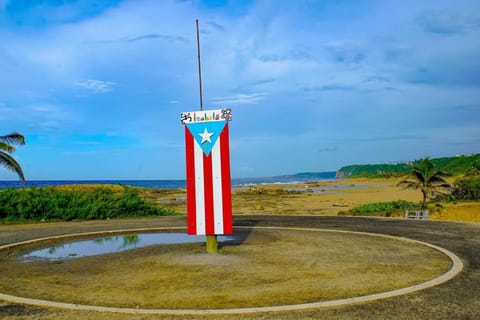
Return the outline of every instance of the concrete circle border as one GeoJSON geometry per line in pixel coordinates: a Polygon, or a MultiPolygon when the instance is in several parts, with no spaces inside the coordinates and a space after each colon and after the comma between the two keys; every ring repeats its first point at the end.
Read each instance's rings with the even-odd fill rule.
{"type": "MultiPolygon", "coordinates": [[[[445,273],[433,279],[416,285],[384,292],[363,296],[310,303],[276,306],[254,307],[222,309],[143,309],[74,304],[30,298],[21,297],[0,293],[0,299],[8,302],[38,306],[43,307],[50,307],[74,310],[105,312],[129,314],[185,315],[231,314],[289,311],[344,306],[344,305],[367,302],[394,297],[430,288],[444,283],[458,275],[463,269],[463,264],[460,258],[450,251],[438,246],[429,243],[407,238],[366,232],[351,231],[315,228],[287,227],[237,227],[237,229],[268,229],[302,231],[315,231],[356,234],[387,238],[423,245],[438,251],[447,256],[452,262],[452,267],[445,273]]],[[[89,232],[68,234],[34,239],[1,246],[0,251],[19,246],[50,240],[97,235],[112,234],[122,234],[128,232],[163,231],[172,230],[184,230],[184,227],[159,227],[157,228],[139,228],[89,232]]]]}

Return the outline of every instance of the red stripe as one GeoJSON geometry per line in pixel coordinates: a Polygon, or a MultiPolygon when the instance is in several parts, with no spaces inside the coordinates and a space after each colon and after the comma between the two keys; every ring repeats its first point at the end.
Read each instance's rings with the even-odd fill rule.
{"type": "Polygon", "coordinates": [[[213,185],[212,162],[212,158],[211,153],[207,156],[203,152],[203,165],[204,183],[205,205],[205,223],[206,235],[215,235],[214,226],[214,216],[213,193],[213,185]]]}
{"type": "Polygon", "coordinates": [[[187,233],[192,235],[196,235],[196,208],[195,185],[195,173],[194,150],[194,137],[185,125],[185,133],[186,155],[186,183],[187,191],[186,189],[187,203],[187,233]]]}
{"type": "Polygon", "coordinates": [[[229,133],[228,122],[227,122],[220,136],[221,156],[221,169],[222,191],[223,218],[224,234],[233,234],[232,221],[231,182],[230,169],[229,144],[229,133]]]}

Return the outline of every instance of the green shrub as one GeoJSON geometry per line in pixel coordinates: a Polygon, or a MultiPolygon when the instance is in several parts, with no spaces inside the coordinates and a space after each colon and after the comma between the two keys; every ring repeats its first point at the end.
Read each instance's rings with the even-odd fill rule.
{"type": "Polygon", "coordinates": [[[414,203],[402,200],[397,201],[372,203],[359,206],[353,208],[347,212],[342,212],[341,215],[366,216],[377,216],[381,215],[389,217],[396,213],[401,213],[406,210],[412,210],[418,208],[419,205],[414,203]]]}
{"type": "Polygon", "coordinates": [[[473,200],[480,201],[480,176],[472,176],[470,177],[466,177],[455,180],[455,188],[453,194],[456,199],[467,200],[473,200]]]}
{"type": "Polygon", "coordinates": [[[17,221],[27,221],[78,220],[101,219],[125,217],[155,216],[172,215],[177,213],[171,209],[161,207],[153,202],[143,199],[136,188],[125,187],[123,192],[117,193],[108,188],[100,187],[89,190],[65,190],[52,187],[39,188],[9,189],[0,190],[0,220],[17,221]]]}

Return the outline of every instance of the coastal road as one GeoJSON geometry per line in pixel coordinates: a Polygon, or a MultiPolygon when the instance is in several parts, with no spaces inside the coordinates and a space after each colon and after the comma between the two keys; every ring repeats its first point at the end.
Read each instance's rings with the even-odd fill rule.
{"type": "MultiPolygon", "coordinates": [[[[392,235],[427,242],[444,248],[454,253],[463,261],[464,269],[458,276],[441,285],[402,296],[347,306],[299,311],[239,315],[228,315],[228,319],[444,319],[480,319],[480,224],[438,221],[420,221],[384,218],[318,216],[234,215],[234,226],[262,226],[301,227],[357,231],[392,235]]],[[[162,217],[158,218],[127,219],[102,221],[46,223],[11,225],[0,225],[0,245],[49,236],[73,233],[123,229],[185,226],[185,217],[162,217]]],[[[176,319],[193,318],[178,316],[127,315],[86,311],[75,311],[15,304],[0,301],[0,319],[7,319],[176,319]]],[[[194,317],[198,319],[222,319],[226,317],[209,315],[194,317]]]]}

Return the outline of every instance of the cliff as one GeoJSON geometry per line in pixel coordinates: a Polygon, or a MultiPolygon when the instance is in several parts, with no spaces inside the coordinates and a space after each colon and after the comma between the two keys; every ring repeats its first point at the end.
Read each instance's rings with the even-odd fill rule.
{"type": "MultiPolygon", "coordinates": [[[[345,166],[339,169],[336,174],[336,178],[343,178],[364,176],[367,177],[388,177],[401,176],[407,173],[411,169],[411,165],[416,163],[415,162],[409,163],[383,164],[373,164],[353,165],[345,166]]],[[[473,154],[469,155],[460,155],[449,157],[435,158],[431,160],[438,169],[446,173],[457,175],[466,173],[472,166],[480,164],[480,154],[473,154]]]]}

